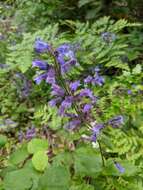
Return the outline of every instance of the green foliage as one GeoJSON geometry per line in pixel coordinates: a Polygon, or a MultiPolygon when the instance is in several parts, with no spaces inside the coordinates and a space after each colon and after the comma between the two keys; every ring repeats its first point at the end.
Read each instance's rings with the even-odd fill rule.
{"type": "Polygon", "coordinates": [[[20,164],[22,162],[28,157],[27,144],[24,144],[20,147],[10,155],[10,157],[9,162],[14,165],[20,164]]]}
{"type": "Polygon", "coordinates": [[[68,170],[67,171],[66,167],[62,166],[55,166],[53,165],[51,166],[47,169],[42,177],[41,176],[40,183],[40,190],[49,190],[47,189],[56,190],[60,189],[64,190],[67,190],[69,188],[70,184],[70,174],[68,170]]]}
{"type": "Polygon", "coordinates": [[[0,135],[0,148],[1,148],[6,145],[7,141],[7,137],[3,135],[0,135]]]}
{"type": "MultiPolygon", "coordinates": [[[[143,42],[142,31],[142,25],[134,22],[136,19],[141,20],[140,2],[131,0],[114,1],[108,1],[104,0],[100,1],[86,0],[73,1],[66,0],[62,1],[36,0],[29,1],[23,0],[9,0],[0,3],[0,63],[4,64],[0,67],[0,106],[0,190],[91,190],[142,190],[143,184],[143,177],[142,173],[143,167],[142,161],[143,147],[143,110],[142,95],[143,89],[142,80],[143,76],[142,57],[142,46],[143,42]],[[106,82],[102,87],[94,86],[93,90],[99,98],[96,109],[97,110],[93,110],[97,122],[105,122],[112,117],[119,114],[124,116],[124,126],[115,130],[108,126],[102,133],[99,138],[103,151],[105,166],[103,167],[98,143],[90,143],[83,140],[89,131],[82,128],[77,134],[73,132],[69,133],[63,129],[66,119],[62,119],[58,114],[56,109],[48,107],[48,102],[51,98],[49,95],[50,89],[49,85],[42,83],[39,86],[34,84],[33,79],[36,74],[31,68],[31,63],[34,57],[39,58],[33,50],[34,40],[39,37],[56,47],[63,43],[71,43],[74,47],[78,46],[77,58],[80,65],[67,74],[73,80],[82,78],[86,75],[90,75],[93,67],[99,66],[106,82]],[[18,139],[19,132],[26,134],[28,128],[35,126],[36,132],[36,137],[29,141],[24,139],[21,145],[18,139]],[[30,84],[30,93],[26,97],[21,96],[23,88],[23,79],[16,79],[18,73],[23,74],[30,84]],[[115,166],[114,160],[119,162],[126,169],[122,175],[115,166]],[[104,32],[110,34],[106,40],[103,36],[104,32]],[[99,18],[100,14],[105,17],[99,18]],[[7,119],[12,122],[8,124],[7,119]]],[[[52,65],[52,58],[44,54],[42,58],[52,65]]]]}
{"type": "Polygon", "coordinates": [[[31,154],[37,153],[39,151],[46,151],[48,148],[48,144],[47,140],[43,139],[35,139],[31,140],[28,144],[28,152],[31,154]]]}
{"type": "Polygon", "coordinates": [[[32,159],[33,166],[34,166],[36,170],[40,171],[44,171],[48,164],[48,159],[47,154],[43,151],[39,151],[35,153],[32,159]]]}

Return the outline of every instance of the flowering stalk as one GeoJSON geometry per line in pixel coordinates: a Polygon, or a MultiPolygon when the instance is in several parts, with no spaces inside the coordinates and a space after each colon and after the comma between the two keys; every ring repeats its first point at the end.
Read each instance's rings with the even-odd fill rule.
{"type": "Polygon", "coordinates": [[[91,136],[88,137],[88,140],[92,142],[98,142],[103,164],[104,167],[104,157],[101,145],[99,140],[97,140],[98,136],[103,128],[105,128],[108,124],[114,128],[119,127],[123,122],[123,116],[118,116],[111,119],[104,124],[96,123],[91,110],[95,107],[98,98],[94,95],[92,90],[87,86],[96,86],[94,85],[102,86],[105,82],[103,77],[99,73],[100,69],[98,67],[94,68],[94,72],[93,76],[89,75],[84,79],[82,85],[80,80],[71,82],[67,81],[64,77],[68,71],[69,72],[72,67],[78,65],[76,60],[74,51],[69,44],[61,44],[58,48],[54,49],[48,44],[38,39],[35,44],[35,50],[39,53],[44,53],[48,52],[54,60],[53,66],[49,65],[45,62],[37,60],[33,61],[33,66],[39,67],[44,72],[35,78],[35,81],[38,85],[43,80],[50,84],[52,88],[51,94],[54,98],[49,102],[50,106],[56,106],[59,110],[59,115],[62,117],[69,117],[69,122],[65,126],[66,129],[71,130],[79,129],[83,124],[89,128],[91,132],[91,136]],[[74,113],[71,111],[75,111],[74,113]]]}

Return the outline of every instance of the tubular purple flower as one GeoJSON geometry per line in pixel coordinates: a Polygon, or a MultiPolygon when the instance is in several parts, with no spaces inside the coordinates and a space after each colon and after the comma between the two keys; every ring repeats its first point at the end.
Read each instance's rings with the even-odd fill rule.
{"type": "Polygon", "coordinates": [[[59,97],[54,99],[53,99],[49,101],[49,105],[52,107],[54,107],[59,103],[60,103],[62,99],[59,97]]]}
{"type": "Polygon", "coordinates": [[[121,126],[120,125],[124,124],[123,118],[124,117],[120,115],[118,116],[117,116],[112,119],[108,121],[108,124],[112,126],[113,128],[117,128],[121,126]]]}
{"type": "Polygon", "coordinates": [[[65,114],[65,110],[71,107],[72,106],[73,98],[74,97],[69,96],[67,98],[66,96],[63,102],[62,102],[59,108],[59,113],[60,115],[64,115],[65,114]]]}
{"type": "Polygon", "coordinates": [[[74,52],[73,53],[71,45],[67,44],[63,44],[59,46],[56,50],[57,53],[58,51],[58,54],[64,56],[62,57],[66,57],[70,59],[71,59],[75,57],[74,52]]]}
{"type": "Polygon", "coordinates": [[[87,84],[91,83],[93,78],[93,77],[89,75],[89,76],[84,79],[84,83],[87,84]]]}
{"type": "Polygon", "coordinates": [[[71,91],[73,91],[73,92],[77,90],[77,89],[80,85],[80,81],[79,80],[71,83],[70,82],[70,86],[69,84],[71,91]]]}
{"type": "Polygon", "coordinates": [[[99,136],[100,130],[104,128],[104,125],[102,124],[95,124],[95,126],[90,130],[92,130],[92,134],[90,138],[92,140],[90,141],[96,142],[97,138],[98,134],[99,136]]]}
{"type": "Polygon", "coordinates": [[[37,67],[42,70],[47,70],[49,66],[46,62],[39,60],[34,60],[32,63],[32,67],[37,67]]]}
{"type": "Polygon", "coordinates": [[[62,98],[65,94],[65,91],[59,86],[55,84],[52,85],[52,90],[51,95],[56,96],[62,96],[62,98]]]}
{"type": "Polygon", "coordinates": [[[71,121],[64,126],[65,129],[69,130],[73,130],[78,127],[81,123],[81,122],[78,118],[76,119],[75,119],[71,121]]]}
{"type": "Polygon", "coordinates": [[[103,77],[98,75],[98,73],[95,74],[97,75],[93,78],[92,83],[93,85],[97,85],[102,86],[103,85],[105,81],[103,77]]]}
{"type": "Polygon", "coordinates": [[[114,163],[116,167],[119,171],[120,173],[124,173],[125,172],[125,168],[122,167],[118,162],[114,162],[114,163]]]}
{"type": "Polygon", "coordinates": [[[50,84],[55,84],[56,80],[55,79],[55,72],[54,68],[50,67],[47,73],[47,75],[46,82],[50,84]]]}
{"type": "Polygon", "coordinates": [[[83,109],[83,113],[87,113],[90,112],[93,106],[90,104],[85,104],[83,109]]]}
{"type": "Polygon", "coordinates": [[[95,124],[95,125],[92,129],[92,133],[97,135],[101,132],[99,131],[104,128],[104,125],[102,124],[95,124]]]}
{"type": "Polygon", "coordinates": [[[84,90],[83,88],[80,92],[79,96],[82,97],[88,97],[93,98],[93,93],[90,89],[86,88],[84,90]]]}
{"type": "Polygon", "coordinates": [[[33,128],[27,129],[26,134],[26,139],[29,140],[33,138],[34,136],[35,138],[36,132],[36,131],[34,127],[31,127],[33,128]]]}
{"type": "Polygon", "coordinates": [[[49,44],[48,44],[40,39],[41,38],[37,38],[34,45],[34,48],[37,53],[43,53],[47,51],[49,51],[50,47],[49,44]]]}
{"type": "Polygon", "coordinates": [[[61,65],[61,70],[63,74],[68,72],[72,67],[76,65],[76,60],[74,59],[72,59],[68,61],[61,65]]]}
{"type": "Polygon", "coordinates": [[[35,78],[34,77],[34,81],[37,83],[35,84],[40,84],[42,80],[46,80],[47,76],[47,73],[42,73],[44,74],[41,74],[35,78]]]}

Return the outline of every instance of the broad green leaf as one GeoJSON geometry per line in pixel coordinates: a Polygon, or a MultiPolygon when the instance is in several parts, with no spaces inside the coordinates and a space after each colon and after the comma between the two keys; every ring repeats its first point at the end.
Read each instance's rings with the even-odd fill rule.
{"type": "Polygon", "coordinates": [[[48,158],[47,154],[43,151],[39,151],[37,152],[33,155],[32,162],[35,169],[39,171],[44,171],[45,169],[48,165],[48,158]]]}
{"type": "Polygon", "coordinates": [[[93,186],[91,185],[85,184],[81,184],[83,185],[76,185],[75,187],[75,185],[71,187],[70,186],[70,190],[95,190],[93,186]]]}
{"type": "Polygon", "coordinates": [[[63,166],[57,166],[53,165],[49,167],[48,168],[42,177],[41,177],[39,185],[40,189],[38,190],[68,190],[70,185],[70,174],[68,170],[63,166]]]}
{"type": "Polygon", "coordinates": [[[33,183],[32,180],[32,176],[29,170],[27,169],[22,169],[8,173],[4,179],[4,189],[7,190],[26,190],[31,188],[33,183]]]}
{"type": "Polygon", "coordinates": [[[48,141],[44,139],[40,139],[37,138],[33,139],[28,143],[28,152],[32,154],[33,154],[39,151],[44,151],[48,149],[48,141]]]}
{"type": "Polygon", "coordinates": [[[3,135],[0,135],[0,149],[1,147],[2,149],[3,145],[4,147],[7,142],[7,137],[3,135]]]}
{"type": "Polygon", "coordinates": [[[28,157],[27,144],[23,144],[23,145],[11,154],[10,157],[9,162],[15,165],[16,165],[22,162],[23,161],[28,157]]]}
{"type": "Polygon", "coordinates": [[[76,175],[83,176],[88,176],[95,177],[100,174],[100,173],[102,170],[102,160],[100,155],[95,153],[97,152],[93,149],[88,147],[83,147],[85,148],[80,148],[76,150],[74,157],[75,157],[75,171],[76,175]]]}

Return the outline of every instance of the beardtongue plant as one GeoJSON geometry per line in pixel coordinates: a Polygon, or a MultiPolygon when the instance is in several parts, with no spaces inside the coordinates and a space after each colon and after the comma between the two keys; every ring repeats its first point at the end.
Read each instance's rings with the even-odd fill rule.
{"type": "MultiPolygon", "coordinates": [[[[68,122],[64,124],[63,128],[71,132],[78,132],[82,128],[87,128],[87,134],[85,138],[88,141],[92,143],[98,143],[102,159],[103,165],[104,167],[104,157],[102,152],[102,148],[98,137],[101,131],[109,125],[114,128],[118,128],[119,126],[123,124],[123,115],[116,116],[108,121],[103,123],[98,123],[95,118],[93,112],[96,108],[97,103],[99,98],[95,95],[92,89],[96,86],[100,86],[104,85],[105,81],[104,77],[100,76],[100,68],[96,67],[93,70],[92,75],[88,75],[81,79],[71,81],[68,74],[73,67],[78,67],[79,64],[76,58],[75,51],[70,44],[65,43],[56,48],[38,38],[35,43],[34,47],[35,51],[39,54],[49,54],[52,58],[53,61],[52,64],[49,64],[45,61],[37,59],[32,61],[32,67],[36,67],[42,72],[35,77],[34,81],[39,85],[43,81],[51,85],[51,95],[52,99],[48,102],[51,107],[57,107],[58,113],[62,118],[66,118],[68,122]]],[[[124,169],[118,162],[114,161],[116,167],[122,174],[124,171],[124,169]]]]}

